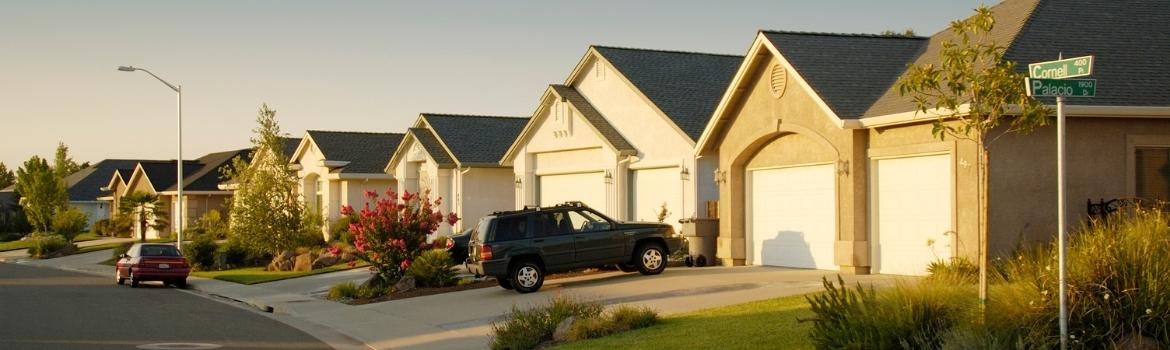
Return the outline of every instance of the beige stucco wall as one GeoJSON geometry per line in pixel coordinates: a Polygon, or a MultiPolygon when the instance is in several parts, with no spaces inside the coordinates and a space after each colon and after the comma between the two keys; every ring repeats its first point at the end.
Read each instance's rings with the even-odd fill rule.
{"type": "MultiPolygon", "coordinates": [[[[990,219],[991,253],[996,254],[1008,254],[1018,247],[1053,241],[1057,222],[1056,149],[1055,127],[1048,127],[1027,135],[1008,135],[991,145],[990,219]]],[[[1068,118],[1067,135],[1066,190],[1070,229],[1080,226],[1086,215],[1086,201],[1130,197],[1134,195],[1129,185],[1132,180],[1132,150],[1128,145],[1132,139],[1141,144],[1170,146],[1170,121],[1163,119],[1082,118],[1068,118]]]]}
{"type": "Polygon", "coordinates": [[[386,174],[369,174],[335,173],[335,169],[320,165],[325,158],[318,148],[306,138],[307,145],[298,158],[291,159],[291,163],[300,165],[301,169],[296,172],[301,198],[308,208],[313,211],[319,205],[321,215],[324,220],[322,227],[322,234],[325,240],[333,239],[329,232],[330,224],[340,218],[340,211],[344,205],[361,206],[367,201],[364,196],[365,190],[372,190],[382,195],[386,189],[394,186],[398,183],[386,174]],[[318,193],[323,203],[316,203],[318,193]]]}
{"type": "Polygon", "coordinates": [[[455,226],[455,230],[461,231],[476,224],[480,218],[497,211],[511,210],[515,205],[513,201],[515,187],[512,168],[469,168],[459,176],[460,188],[454,200],[458,209],[456,213],[461,219],[455,226]]]}
{"type": "MultiPolygon", "coordinates": [[[[754,167],[798,164],[831,161],[837,164],[837,190],[838,206],[835,262],[844,272],[867,273],[869,264],[865,209],[867,207],[864,182],[856,180],[866,178],[866,163],[865,142],[868,136],[865,132],[841,129],[815,100],[808,87],[791,78],[783,95],[778,98],[771,93],[769,81],[757,74],[749,77],[748,88],[728,109],[729,120],[722,135],[716,135],[719,145],[717,150],[708,156],[718,156],[722,176],[719,186],[720,199],[719,203],[720,235],[718,241],[717,256],[724,265],[742,265],[746,256],[745,223],[746,217],[745,206],[746,169],[754,167]],[[796,152],[786,152],[790,148],[796,152]]],[[[777,62],[771,58],[757,61],[760,68],[770,67],[777,62]]],[[[755,72],[766,72],[770,69],[762,69],[755,72]]]]}

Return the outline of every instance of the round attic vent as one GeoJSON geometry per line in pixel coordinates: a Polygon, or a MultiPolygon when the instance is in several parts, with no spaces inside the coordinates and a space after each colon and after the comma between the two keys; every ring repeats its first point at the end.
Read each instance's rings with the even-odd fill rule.
{"type": "Polygon", "coordinates": [[[787,82],[787,77],[785,68],[779,64],[774,64],[771,70],[771,83],[770,85],[772,94],[778,98],[784,95],[787,82]]]}

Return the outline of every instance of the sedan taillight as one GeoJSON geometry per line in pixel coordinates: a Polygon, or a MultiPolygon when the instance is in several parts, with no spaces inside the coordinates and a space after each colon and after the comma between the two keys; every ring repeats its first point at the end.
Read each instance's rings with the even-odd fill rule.
{"type": "Polygon", "coordinates": [[[480,260],[483,261],[491,260],[493,258],[492,254],[492,250],[490,246],[488,245],[482,245],[479,250],[480,254],[480,260]]]}

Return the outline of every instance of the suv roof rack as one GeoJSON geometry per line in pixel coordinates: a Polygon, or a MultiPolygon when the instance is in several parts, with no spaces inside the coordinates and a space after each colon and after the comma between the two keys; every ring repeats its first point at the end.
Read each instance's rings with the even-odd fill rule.
{"type": "Polygon", "coordinates": [[[491,214],[496,216],[503,215],[508,215],[525,213],[530,212],[538,212],[550,208],[560,208],[564,207],[575,208],[587,208],[588,206],[584,203],[580,201],[567,201],[562,203],[547,207],[525,205],[522,209],[497,211],[496,211],[491,214]]]}

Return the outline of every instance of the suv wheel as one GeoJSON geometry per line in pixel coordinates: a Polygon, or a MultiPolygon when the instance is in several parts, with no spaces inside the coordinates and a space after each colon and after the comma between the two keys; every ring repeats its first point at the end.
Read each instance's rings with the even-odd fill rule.
{"type": "Polygon", "coordinates": [[[530,261],[521,261],[512,270],[509,276],[510,283],[515,290],[521,293],[527,293],[534,292],[540,289],[543,283],[544,277],[543,269],[537,263],[530,261]]]}
{"type": "Polygon", "coordinates": [[[654,275],[659,274],[664,271],[667,261],[665,251],[659,244],[645,244],[639,251],[636,264],[639,272],[645,275],[654,275]]]}
{"type": "Polygon", "coordinates": [[[505,276],[494,276],[497,281],[500,287],[510,290],[514,288],[513,287],[509,278],[505,276]]]}

